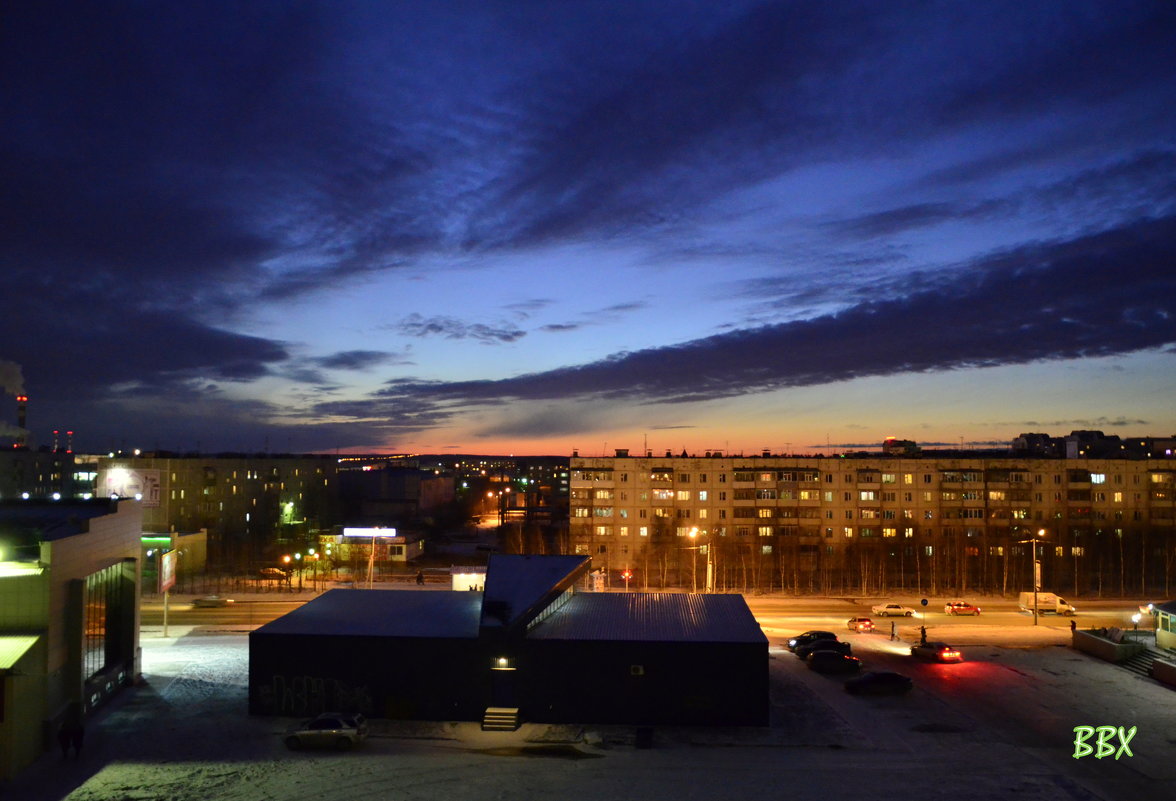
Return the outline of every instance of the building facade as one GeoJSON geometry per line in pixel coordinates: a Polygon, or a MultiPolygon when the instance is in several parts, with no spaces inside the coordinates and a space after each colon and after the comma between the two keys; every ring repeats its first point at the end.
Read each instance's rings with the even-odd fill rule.
{"type": "Polygon", "coordinates": [[[58,725],[72,708],[82,717],[129,683],[139,674],[139,564],[142,508],[135,500],[76,502],[21,502],[0,504],[0,634],[0,778],[10,777],[54,746],[58,725]]]}
{"type": "Polygon", "coordinates": [[[849,456],[674,457],[572,457],[569,542],[573,553],[592,556],[595,566],[606,570],[614,587],[622,571],[630,571],[633,586],[736,590],[772,589],[799,592],[886,592],[901,589],[924,592],[1013,592],[1030,586],[1034,557],[1040,562],[1043,589],[1078,595],[1165,594],[1176,580],[1176,463],[1169,459],[1080,459],[849,456]]]}
{"type": "Polygon", "coordinates": [[[335,524],[337,463],[333,457],[307,456],[211,456],[118,455],[98,458],[95,468],[95,494],[99,497],[131,497],[142,502],[144,531],[160,533],[207,531],[209,563],[239,565],[272,558],[275,547],[287,540],[303,540],[319,529],[335,524]]]}

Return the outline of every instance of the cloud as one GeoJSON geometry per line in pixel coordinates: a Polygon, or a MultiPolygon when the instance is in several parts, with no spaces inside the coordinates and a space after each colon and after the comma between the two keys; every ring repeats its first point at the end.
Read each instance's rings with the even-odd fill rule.
{"type": "Polygon", "coordinates": [[[386,396],[446,405],[501,403],[511,399],[536,401],[587,397],[653,403],[695,402],[786,388],[826,384],[869,376],[948,370],[1111,355],[1170,346],[1176,339],[1176,279],[1171,270],[1171,253],[1176,247],[1176,216],[1135,224],[1072,240],[1019,248],[977,259],[958,275],[942,277],[937,284],[890,300],[863,303],[823,317],[725,333],[677,345],[619,354],[597,362],[498,380],[416,383],[399,379],[385,387],[386,396]]]}
{"type": "Polygon", "coordinates": [[[488,344],[496,344],[513,342],[526,336],[526,332],[513,326],[495,327],[482,324],[469,324],[451,317],[437,316],[427,318],[415,313],[400,321],[395,327],[402,335],[414,337],[438,336],[448,339],[471,339],[488,344]]]}
{"type": "Polygon", "coordinates": [[[348,351],[341,351],[331,355],[314,359],[311,361],[324,369],[363,370],[395,360],[399,363],[405,363],[402,356],[384,351],[360,350],[350,350],[348,351]]]}

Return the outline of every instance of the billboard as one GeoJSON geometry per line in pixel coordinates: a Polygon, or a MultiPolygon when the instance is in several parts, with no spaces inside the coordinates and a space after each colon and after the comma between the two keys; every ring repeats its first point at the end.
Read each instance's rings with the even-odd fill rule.
{"type": "Polygon", "coordinates": [[[175,584],[176,578],[176,565],[177,551],[173,550],[160,554],[159,561],[159,592],[165,592],[175,584]]]}
{"type": "Polygon", "coordinates": [[[147,508],[156,508],[160,506],[161,494],[160,471],[156,469],[148,470],[136,470],[120,467],[114,467],[103,471],[98,490],[107,497],[136,498],[147,508]]]}

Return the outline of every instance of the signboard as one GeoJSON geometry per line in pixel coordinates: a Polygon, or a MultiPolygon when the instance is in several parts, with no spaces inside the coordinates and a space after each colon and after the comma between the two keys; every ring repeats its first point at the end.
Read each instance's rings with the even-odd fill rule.
{"type": "Polygon", "coordinates": [[[159,563],[159,592],[165,592],[171,588],[176,583],[176,563],[177,551],[172,550],[160,554],[159,563]]]}
{"type": "Polygon", "coordinates": [[[343,530],[343,537],[360,537],[364,538],[387,537],[397,537],[397,530],[394,528],[345,528],[343,530]]]}
{"type": "Polygon", "coordinates": [[[1041,561],[1034,559],[1034,587],[1035,591],[1040,591],[1042,585],[1041,582],[1041,561]]]}

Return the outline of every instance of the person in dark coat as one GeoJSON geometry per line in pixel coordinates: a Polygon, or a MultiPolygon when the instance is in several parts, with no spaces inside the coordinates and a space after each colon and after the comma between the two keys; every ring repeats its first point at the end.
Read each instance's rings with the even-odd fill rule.
{"type": "Polygon", "coordinates": [[[84,728],[82,708],[80,702],[72,702],[68,708],[58,732],[58,739],[63,758],[67,758],[70,747],[74,749],[75,758],[80,756],[84,739],[84,728]]]}

